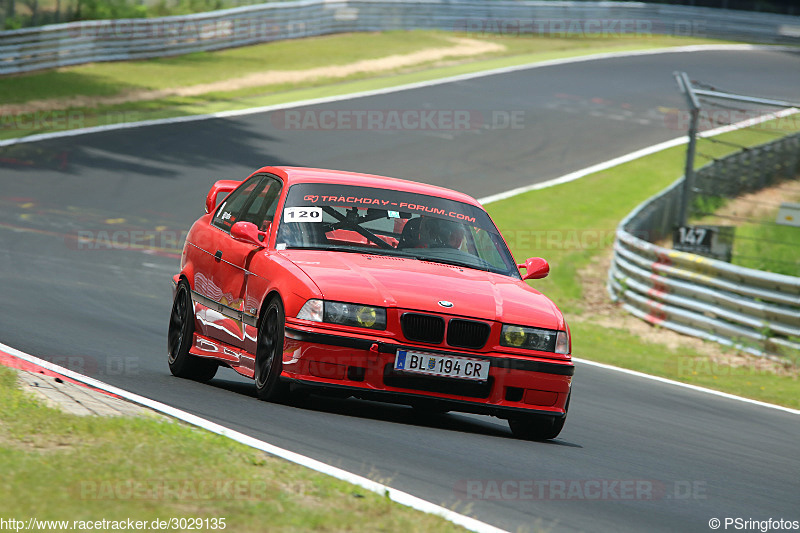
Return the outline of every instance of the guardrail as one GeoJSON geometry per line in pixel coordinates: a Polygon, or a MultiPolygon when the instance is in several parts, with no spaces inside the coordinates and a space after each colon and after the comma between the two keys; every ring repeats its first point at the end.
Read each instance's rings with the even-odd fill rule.
{"type": "Polygon", "coordinates": [[[424,29],[456,30],[474,34],[539,35],[678,35],[773,43],[800,44],[800,17],[697,7],[619,2],[428,0],[300,0],[242,7],[206,13],[150,19],[129,19],[75,22],[0,32],[0,75],[95,62],[152,58],[241,46],[277,40],[342,32],[424,29]]]}
{"type": "MultiPolygon", "coordinates": [[[[621,302],[625,310],[644,320],[682,333],[732,346],[755,355],[800,356],[800,277],[771,273],[743,267],[689,253],[672,250],[653,243],[671,236],[680,209],[683,181],[683,177],[668,188],[640,205],[621,222],[617,230],[612,263],[609,273],[608,290],[613,300],[621,302]]],[[[696,189],[724,188],[727,195],[756,190],[795,176],[800,168],[800,133],[745,150],[708,164],[695,173],[696,189]]]]}

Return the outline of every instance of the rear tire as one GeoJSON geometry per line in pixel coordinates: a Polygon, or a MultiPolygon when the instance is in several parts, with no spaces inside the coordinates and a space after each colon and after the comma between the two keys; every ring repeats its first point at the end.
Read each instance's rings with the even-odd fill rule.
{"type": "Polygon", "coordinates": [[[168,363],[170,371],[174,376],[197,381],[204,382],[211,380],[217,372],[218,364],[214,361],[196,357],[189,353],[194,337],[194,315],[190,288],[186,280],[181,280],[178,285],[170,317],[168,333],[168,363]]]}
{"type": "Polygon", "coordinates": [[[283,305],[279,297],[275,296],[270,301],[262,317],[258,332],[257,345],[254,376],[258,398],[265,401],[276,401],[286,396],[288,391],[288,385],[280,381],[284,341],[284,332],[285,318],[283,305]]]}
{"type": "Polygon", "coordinates": [[[556,438],[564,427],[567,416],[571,394],[569,395],[565,407],[565,413],[563,417],[559,417],[546,415],[525,415],[508,419],[508,423],[512,433],[516,438],[527,440],[542,441],[556,438]]]}

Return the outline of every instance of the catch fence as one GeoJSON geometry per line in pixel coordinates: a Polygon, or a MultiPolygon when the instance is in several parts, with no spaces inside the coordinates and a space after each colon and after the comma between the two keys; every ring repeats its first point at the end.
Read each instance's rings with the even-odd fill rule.
{"type": "MultiPolygon", "coordinates": [[[[655,244],[671,237],[680,211],[683,182],[683,177],[664,191],[644,202],[625,218],[618,227],[607,287],[613,299],[621,302],[625,310],[646,321],[686,334],[733,346],[752,354],[797,357],[800,353],[800,277],[760,271],[689,253],[674,250],[655,244]]],[[[717,191],[721,196],[730,197],[767,187],[797,176],[800,169],[800,134],[795,134],[757,147],[746,149],[705,165],[694,174],[694,190],[717,191]]],[[[797,246],[800,252],[800,227],[797,246]]]]}

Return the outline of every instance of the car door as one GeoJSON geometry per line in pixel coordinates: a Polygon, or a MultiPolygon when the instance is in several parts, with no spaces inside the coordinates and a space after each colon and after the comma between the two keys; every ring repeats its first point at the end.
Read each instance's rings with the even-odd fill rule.
{"type": "MultiPolygon", "coordinates": [[[[259,287],[266,283],[265,276],[269,276],[269,272],[262,271],[266,262],[260,262],[262,269],[256,273],[251,270],[251,266],[254,256],[263,249],[252,245],[229,238],[234,243],[230,246],[235,249],[238,263],[244,275],[244,282],[242,288],[242,319],[239,323],[242,329],[242,337],[240,366],[244,367],[249,371],[254,371],[254,358],[257,333],[256,321],[260,310],[261,301],[254,296],[253,285],[259,287]]],[[[238,220],[254,223],[260,230],[268,233],[273,223],[283,183],[277,178],[265,175],[264,180],[256,191],[254,200],[240,213],[238,220]]]]}
{"type": "Polygon", "coordinates": [[[268,213],[280,194],[281,182],[271,176],[259,175],[249,179],[227,197],[215,212],[210,224],[198,236],[195,243],[201,251],[196,261],[194,290],[199,297],[197,316],[202,334],[223,343],[220,356],[235,365],[239,362],[245,334],[243,319],[245,313],[250,314],[245,304],[245,292],[249,263],[258,248],[235,240],[230,236],[230,228],[238,221],[254,222],[261,228],[266,227],[268,213]]]}

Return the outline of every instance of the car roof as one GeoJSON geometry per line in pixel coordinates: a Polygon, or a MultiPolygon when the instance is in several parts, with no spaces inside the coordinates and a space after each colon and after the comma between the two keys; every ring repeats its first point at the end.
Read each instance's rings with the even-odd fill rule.
{"type": "Polygon", "coordinates": [[[335,183],[358,186],[398,190],[445,198],[479,206],[481,205],[472,197],[464,193],[441,187],[409,180],[355,172],[314,168],[278,166],[270,166],[259,169],[257,173],[265,172],[275,174],[284,178],[287,186],[299,183],[335,183]]]}

